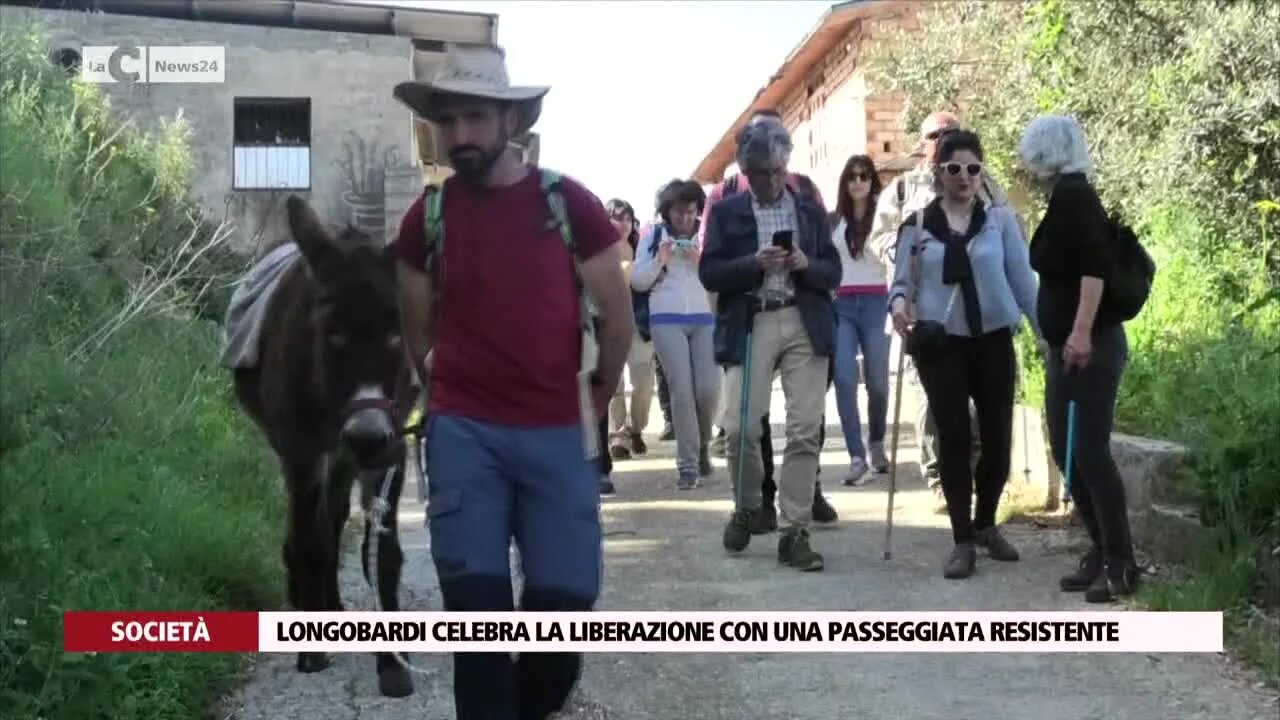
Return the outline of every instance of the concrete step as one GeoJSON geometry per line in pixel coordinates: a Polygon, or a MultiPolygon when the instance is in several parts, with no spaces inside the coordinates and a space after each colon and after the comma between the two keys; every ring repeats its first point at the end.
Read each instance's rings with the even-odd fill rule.
{"type": "Polygon", "coordinates": [[[1183,504],[1152,503],[1146,508],[1130,508],[1130,518],[1134,541],[1138,548],[1160,563],[1184,563],[1188,561],[1207,532],[1201,521],[1199,513],[1193,506],[1183,504]]]}

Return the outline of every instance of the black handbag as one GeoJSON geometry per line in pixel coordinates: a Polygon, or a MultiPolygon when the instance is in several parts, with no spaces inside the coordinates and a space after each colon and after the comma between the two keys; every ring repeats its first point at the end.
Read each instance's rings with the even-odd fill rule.
{"type": "MultiPolygon", "coordinates": [[[[912,358],[917,360],[931,356],[945,348],[948,335],[944,322],[929,320],[917,320],[903,339],[903,351],[912,358]]],[[[915,230],[915,239],[912,246],[911,256],[911,272],[912,284],[909,305],[913,315],[917,304],[922,274],[923,231],[922,227],[923,211],[917,215],[917,223],[912,226],[915,230]]],[[[944,314],[944,318],[950,314],[958,288],[958,284],[953,292],[944,314]]]]}

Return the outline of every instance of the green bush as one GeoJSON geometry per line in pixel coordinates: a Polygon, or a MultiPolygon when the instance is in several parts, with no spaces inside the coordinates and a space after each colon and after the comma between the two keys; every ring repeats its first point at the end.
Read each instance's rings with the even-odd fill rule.
{"type": "Polygon", "coordinates": [[[227,290],[244,262],[225,248],[225,232],[200,220],[196,204],[187,195],[190,166],[184,127],[176,122],[150,138],[118,123],[98,89],[69,79],[45,60],[43,39],[35,29],[6,27],[0,35],[0,375],[0,645],[0,702],[7,716],[56,719],[189,718],[201,715],[235,675],[243,658],[218,654],[125,654],[69,655],[62,653],[62,611],[80,609],[252,609],[277,607],[281,600],[279,549],[283,510],[274,461],[231,399],[228,376],[216,363],[227,290]]]}

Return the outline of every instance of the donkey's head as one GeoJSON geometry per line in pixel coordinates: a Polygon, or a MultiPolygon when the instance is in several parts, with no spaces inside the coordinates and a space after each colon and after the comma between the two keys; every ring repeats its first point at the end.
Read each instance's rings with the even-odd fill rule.
{"type": "Polygon", "coordinates": [[[400,440],[392,402],[398,377],[404,366],[392,249],[349,226],[335,236],[325,228],[312,208],[302,198],[290,197],[287,204],[289,225],[316,287],[315,303],[310,319],[315,389],[337,413],[340,441],[363,468],[377,468],[388,464],[400,440]]]}

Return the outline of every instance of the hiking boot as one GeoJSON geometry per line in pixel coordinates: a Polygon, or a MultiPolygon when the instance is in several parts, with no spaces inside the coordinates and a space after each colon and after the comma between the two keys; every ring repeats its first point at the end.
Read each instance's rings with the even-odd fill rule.
{"type": "Polygon", "coordinates": [[[611,478],[607,476],[602,476],[599,481],[599,491],[601,495],[610,495],[615,494],[616,490],[611,478]]]}
{"type": "Polygon", "coordinates": [[[944,577],[948,579],[963,579],[968,577],[974,572],[976,564],[976,549],[974,543],[957,543],[953,549],[944,568],[944,577]]]}
{"type": "Polygon", "coordinates": [[[673,426],[670,422],[666,422],[659,437],[660,441],[670,441],[675,439],[675,432],[673,426]]]}
{"type": "Polygon", "coordinates": [[[869,446],[870,464],[876,473],[881,474],[887,473],[889,468],[889,459],[885,453],[884,442],[870,442],[869,446]]]}
{"type": "Polygon", "coordinates": [[[723,532],[723,544],[726,550],[734,553],[743,551],[749,543],[751,533],[750,524],[752,513],[746,510],[734,510],[723,532]]]}
{"type": "Polygon", "coordinates": [[[990,557],[998,561],[1011,562],[1018,561],[1020,557],[1018,550],[994,527],[978,530],[975,534],[975,539],[978,546],[986,548],[990,557]]]}
{"type": "Polygon", "coordinates": [[[609,451],[612,458],[617,461],[628,460],[631,458],[631,451],[627,446],[619,442],[615,442],[610,448],[609,451]]]}
{"type": "Polygon", "coordinates": [[[1132,561],[1107,560],[1103,565],[1102,571],[1097,574],[1093,581],[1085,591],[1084,596],[1085,601],[1091,603],[1107,603],[1119,597],[1131,595],[1136,591],[1137,581],[1137,567],[1132,561]]]}
{"type": "Polygon", "coordinates": [[[1060,578],[1060,589],[1065,592],[1082,592],[1088,589],[1102,572],[1102,560],[1100,548],[1092,547],[1079,561],[1077,569],[1073,572],[1060,578]]]}
{"type": "Polygon", "coordinates": [[[691,474],[680,474],[675,485],[678,490],[691,490],[697,488],[699,483],[698,476],[691,474]]]}
{"type": "Polygon", "coordinates": [[[721,433],[711,440],[709,449],[711,453],[718,457],[722,458],[726,457],[727,449],[727,441],[725,435],[721,433]]]}
{"type": "Polygon", "coordinates": [[[824,560],[822,555],[811,549],[809,542],[809,534],[804,528],[792,526],[786,529],[780,536],[778,546],[778,562],[806,572],[823,570],[824,566],[824,560]]]}
{"type": "Polygon", "coordinates": [[[711,476],[714,472],[714,468],[711,461],[708,446],[704,445],[700,450],[698,472],[700,476],[705,477],[711,476]]]}
{"type": "Polygon", "coordinates": [[[838,513],[821,492],[821,485],[816,483],[814,498],[812,506],[812,516],[814,522],[823,525],[835,523],[839,518],[838,513]]]}
{"type": "Polygon", "coordinates": [[[634,456],[641,456],[646,454],[648,449],[642,437],[642,433],[635,432],[630,435],[631,446],[630,450],[634,456]]]}
{"type": "Polygon", "coordinates": [[[850,470],[843,480],[845,486],[857,487],[866,484],[871,478],[868,472],[868,466],[865,460],[861,458],[854,458],[851,462],[850,470]]]}
{"type": "Polygon", "coordinates": [[[776,508],[771,501],[765,504],[759,509],[751,511],[749,525],[751,534],[759,535],[763,534],[767,534],[776,530],[778,526],[776,508]]]}

